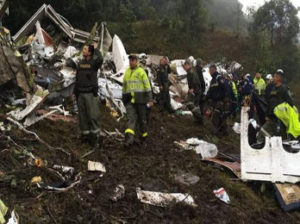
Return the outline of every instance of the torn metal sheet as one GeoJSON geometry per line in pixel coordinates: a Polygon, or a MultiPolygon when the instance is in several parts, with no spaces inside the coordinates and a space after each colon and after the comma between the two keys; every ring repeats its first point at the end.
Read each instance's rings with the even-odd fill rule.
{"type": "Polygon", "coordinates": [[[46,98],[48,96],[49,92],[48,90],[44,90],[40,88],[39,88],[33,96],[30,101],[28,106],[23,110],[22,111],[19,109],[9,112],[8,115],[19,121],[24,119],[27,116],[35,111],[43,102],[46,98]]]}
{"type": "Polygon", "coordinates": [[[52,46],[54,50],[54,44],[51,38],[46,32],[47,31],[43,30],[39,21],[37,21],[35,25],[36,27],[36,33],[33,41],[37,41],[38,43],[43,45],[47,47],[48,47],[52,46]]]}
{"type": "Polygon", "coordinates": [[[138,187],[137,191],[137,195],[138,199],[139,200],[143,203],[161,207],[166,207],[171,205],[175,203],[183,203],[189,205],[193,207],[197,207],[194,200],[192,196],[188,194],[176,193],[165,193],[149,191],[145,191],[141,190],[138,187]]]}
{"type": "Polygon", "coordinates": [[[66,50],[65,51],[64,55],[63,55],[65,59],[73,58],[77,53],[78,55],[79,50],[78,50],[73,46],[68,46],[66,50]]]}
{"type": "Polygon", "coordinates": [[[113,40],[107,28],[106,23],[102,22],[101,25],[101,31],[100,48],[100,53],[101,51],[102,55],[106,55],[106,53],[107,53],[109,49],[112,44],[113,40]]]}
{"type": "Polygon", "coordinates": [[[300,152],[294,153],[286,151],[283,147],[282,141],[282,137],[266,137],[265,142],[264,148],[260,149],[254,149],[249,145],[248,132],[249,121],[248,114],[249,107],[243,107],[241,113],[241,162],[242,180],[255,180],[277,182],[285,183],[286,182],[292,183],[296,183],[300,181],[300,152]]]}
{"type": "MultiPolygon", "coordinates": [[[[49,5],[43,4],[36,12],[24,25],[16,34],[12,37],[15,42],[18,42],[22,37],[27,36],[28,36],[34,32],[34,28],[37,21],[41,21],[45,18],[47,18],[60,28],[61,31],[65,34],[72,40],[76,42],[83,43],[85,43],[86,39],[89,37],[90,33],[77,29],[73,28],[71,24],[63,17],[55,11],[51,5],[49,5]]],[[[94,40],[95,41],[99,41],[99,37],[97,35],[94,40]]]]}
{"type": "Polygon", "coordinates": [[[241,164],[239,162],[235,161],[229,161],[224,159],[218,158],[206,158],[201,161],[213,163],[218,165],[219,166],[226,168],[228,170],[234,175],[238,178],[241,178],[241,164]]]}
{"type": "Polygon", "coordinates": [[[122,86],[104,78],[99,78],[98,81],[99,91],[99,95],[102,97],[107,98],[111,97],[108,91],[107,90],[107,86],[108,84],[109,88],[111,91],[113,98],[118,99],[122,99],[122,86]]]}
{"type": "Polygon", "coordinates": [[[113,39],[112,52],[113,60],[116,67],[117,74],[118,72],[119,74],[122,70],[124,74],[124,71],[128,68],[129,64],[129,61],[128,56],[125,49],[123,44],[119,37],[116,34],[113,39]]]}
{"type": "Polygon", "coordinates": [[[238,70],[242,70],[243,69],[242,65],[235,61],[232,61],[230,65],[227,69],[227,72],[232,74],[238,71],[238,70]]]}
{"type": "Polygon", "coordinates": [[[5,14],[8,15],[9,15],[9,0],[1,0],[0,3],[0,24],[1,22],[1,21],[5,14]]]}

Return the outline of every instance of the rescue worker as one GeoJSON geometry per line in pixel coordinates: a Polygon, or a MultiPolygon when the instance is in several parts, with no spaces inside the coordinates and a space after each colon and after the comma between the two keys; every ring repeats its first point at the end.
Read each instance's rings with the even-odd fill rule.
{"type": "Polygon", "coordinates": [[[231,86],[232,92],[232,98],[231,96],[232,103],[232,115],[234,119],[236,115],[236,112],[238,104],[238,94],[236,84],[234,80],[233,81],[233,76],[232,74],[228,74],[229,85],[231,86]]]}
{"type": "Polygon", "coordinates": [[[192,62],[191,62],[188,60],[186,60],[184,64],[184,68],[187,73],[187,79],[189,91],[188,92],[188,101],[193,103],[195,106],[199,106],[201,90],[201,84],[197,73],[196,72],[195,68],[193,68],[192,62]]]}
{"type": "Polygon", "coordinates": [[[169,64],[168,66],[168,61],[166,57],[163,57],[162,59],[161,57],[159,69],[157,75],[158,82],[160,90],[160,101],[161,111],[166,111],[170,113],[174,112],[173,111],[171,107],[170,97],[169,90],[169,74],[171,71],[169,64]]]}
{"type": "Polygon", "coordinates": [[[287,89],[283,85],[283,75],[284,75],[282,70],[277,70],[273,78],[273,84],[271,87],[270,92],[266,94],[266,98],[268,105],[268,107],[265,120],[266,120],[265,124],[262,127],[257,136],[257,142],[254,147],[259,147],[263,145],[265,141],[265,136],[271,137],[275,135],[276,135],[284,137],[286,133],[285,132],[284,127],[280,121],[275,115],[274,112],[274,108],[279,105],[283,103],[288,103],[292,108],[293,106],[293,101],[290,96],[287,89]]]}
{"type": "Polygon", "coordinates": [[[204,103],[203,99],[206,87],[206,86],[203,75],[203,63],[202,59],[198,58],[196,61],[196,63],[195,70],[198,76],[198,78],[200,82],[200,94],[199,99],[200,99],[199,103],[200,109],[202,116],[204,113],[204,103]]]}
{"type": "Polygon", "coordinates": [[[151,87],[149,80],[146,73],[144,69],[138,66],[138,57],[135,55],[130,55],[129,57],[130,67],[126,70],[123,81],[123,87],[122,91],[123,95],[123,102],[126,108],[127,114],[127,128],[125,131],[125,141],[124,145],[127,147],[133,144],[135,139],[137,128],[138,128],[143,141],[148,136],[147,127],[146,106],[153,107],[151,87]]]}
{"type": "Polygon", "coordinates": [[[187,104],[188,109],[193,113],[196,122],[202,125],[203,121],[203,120],[200,108],[199,106],[201,94],[201,86],[200,81],[195,69],[192,64],[192,60],[187,59],[183,65],[183,67],[187,73],[187,77],[188,87],[189,88],[187,98],[188,103],[187,104]]]}
{"type": "Polygon", "coordinates": [[[261,73],[259,72],[257,72],[253,82],[254,82],[254,87],[255,91],[259,94],[257,95],[261,95],[265,93],[264,92],[266,88],[266,84],[264,80],[261,76],[261,73]]]}
{"type": "MultiPolygon", "coordinates": [[[[139,55],[139,62],[140,66],[144,69],[146,73],[150,83],[152,95],[153,97],[153,90],[151,80],[151,73],[150,73],[148,68],[147,67],[147,60],[148,58],[146,54],[144,53],[143,53],[139,55]]],[[[147,106],[146,108],[147,120],[147,124],[150,125],[151,119],[150,120],[151,112],[151,108],[147,106]]]]}
{"type": "Polygon", "coordinates": [[[252,78],[250,74],[246,74],[245,76],[244,74],[243,80],[240,84],[241,100],[243,106],[245,104],[248,105],[250,104],[250,97],[253,90],[253,82],[252,78]]]}
{"type": "Polygon", "coordinates": [[[103,60],[101,54],[99,56],[95,56],[94,53],[95,51],[93,45],[85,45],[83,49],[83,59],[78,63],[77,70],[75,86],[74,92],[77,100],[79,117],[79,122],[81,133],[81,140],[84,142],[88,141],[92,146],[97,147],[99,146],[99,135],[100,131],[99,116],[99,106],[98,87],[97,70],[101,67],[103,60]]]}
{"type": "Polygon", "coordinates": [[[272,74],[268,74],[266,77],[266,85],[271,84],[273,82],[273,78],[272,74]]]}
{"type": "Polygon", "coordinates": [[[209,69],[209,71],[212,77],[209,90],[207,94],[207,98],[209,101],[209,103],[213,110],[212,113],[212,121],[214,129],[213,131],[216,135],[220,136],[224,136],[228,135],[227,128],[227,118],[229,115],[231,111],[230,94],[227,90],[226,83],[224,77],[217,72],[217,69],[215,65],[211,65],[209,69]]]}

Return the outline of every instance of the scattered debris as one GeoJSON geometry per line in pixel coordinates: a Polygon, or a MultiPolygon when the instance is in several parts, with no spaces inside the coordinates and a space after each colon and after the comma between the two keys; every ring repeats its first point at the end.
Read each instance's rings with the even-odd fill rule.
{"type": "Polygon", "coordinates": [[[109,198],[113,201],[116,202],[121,199],[125,196],[125,186],[121,184],[119,185],[115,188],[113,195],[109,198]]]}
{"type": "Polygon", "coordinates": [[[18,121],[20,121],[30,114],[33,113],[36,108],[41,105],[41,104],[45,99],[49,93],[49,91],[48,90],[44,90],[40,87],[36,92],[30,101],[28,106],[23,110],[22,111],[18,109],[14,111],[9,112],[8,115],[10,115],[10,116],[18,121]]]}
{"type": "Polygon", "coordinates": [[[230,202],[229,196],[225,190],[224,188],[219,188],[221,189],[215,190],[213,191],[216,197],[219,198],[219,199],[227,204],[231,203],[230,202]]]}
{"type": "Polygon", "coordinates": [[[296,185],[292,184],[282,184],[276,183],[278,184],[274,184],[274,186],[276,193],[276,197],[279,203],[281,208],[286,212],[287,212],[298,209],[300,208],[300,187],[296,185]]]}
{"type": "Polygon", "coordinates": [[[98,162],[88,161],[88,171],[98,171],[104,173],[106,173],[106,169],[104,165],[102,163],[98,162]]]}
{"type": "Polygon", "coordinates": [[[34,165],[37,167],[42,167],[44,164],[43,160],[40,158],[35,158],[34,165]]]}
{"type": "Polygon", "coordinates": [[[174,143],[182,149],[185,150],[192,150],[196,152],[197,154],[201,154],[202,158],[213,158],[217,156],[218,152],[216,145],[212,144],[202,140],[200,140],[197,138],[190,138],[185,141],[181,141],[179,142],[175,141],[174,143]]]}
{"type": "Polygon", "coordinates": [[[69,166],[53,165],[53,169],[54,169],[60,172],[64,178],[65,181],[67,179],[68,180],[72,178],[75,172],[75,169],[74,168],[69,166]]]}
{"type": "Polygon", "coordinates": [[[217,165],[217,167],[220,167],[225,168],[234,174],[237,178],[241,178],[241,166],[240,162],[232,160],[227,160],[229,159],[223,158],[218,156],[217,158],[207,158],[202,160],[202,161],[207,162],[213,163],[217,165]]]}
{"type": "Polygon", "coordinates": [[[192,185],[196,184],[200,179],[199,177],[190,173],[182,173],[175,175],[175,181],[181,184],[189,186],[192,185]]]}
{"type": "Polygon", "coordinates": [[[42,181],[42,180],[41,176],[36,176],[32,178],[31,183],[31,184],[35,184],[43,182],[42,181]]]}
{"type": "Polygon", "coordinates": [[[62,192],[65,192],[71,189],[77,185],[81,182],[81,178],[79,178],[79,179],[72,183],[63,182],[55,185],[56,186],[45,185],[41,183],[42,184],[38,183],[37,184],[38,188],[46,190],[62,192]]]}
{"type": "Polygon", "coordinates": [[[184,203],[193,207],[197,207],[192,196],[188,194],[176,193],[165,193],[149,191],[144,191],[138,188],[137,189],[137,196],[139,200],[143,203],[161,207],[165,207],[169,206],[173,203],[184,203]]]}
{"type": "Polygon", "coordinates": [[[16,213],[14,209],[11,213],[11,217],[8,221],[7,224],[19,224],[19,217],[17,213],[16,213]]]}

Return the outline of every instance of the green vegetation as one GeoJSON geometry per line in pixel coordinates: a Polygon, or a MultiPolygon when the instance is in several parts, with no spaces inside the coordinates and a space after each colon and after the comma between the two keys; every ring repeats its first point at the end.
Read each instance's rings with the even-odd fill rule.
{"type": "Polygon", "coordinates": [[[300,60],[299,49],[297,45],[297,35],[299,31],[299,20],[296,9],[289,0],[271,0],[247,17],[242,11],[242,6],[237,0],[193,0],[189,1],[177,0],[113,0],[109,1],[99,0],[68,0],[64,1],[54,0],[34,0],[29,3],[25,4],[20,0],[12,0],[10,6],[10,16],[4,19],[4,25],[10,28],[13,35],[43,3],[51,4],[57,11],[70,21],[73,26],[86,30],[91,30],[95,22],[106,21],[112,34],[118,34],[123,41],[128,52],[142,52],[156,54],[167,55],[171,58],[182,58],[191,55],[202,58],[208,62],[222,60],[236,60],[243,64],[245,71],[252,74],[261,69],[265,74],[272,73],[278,68],[282,68],[286,72],[288,80],[296,80],[300,75],[300,60]]]}

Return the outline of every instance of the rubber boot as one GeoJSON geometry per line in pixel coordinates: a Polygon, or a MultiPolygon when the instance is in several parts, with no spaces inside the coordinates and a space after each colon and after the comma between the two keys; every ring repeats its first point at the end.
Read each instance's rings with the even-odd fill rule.
{"type": "Polygon", "coordinates": [[[125,147],[129,147],[129,146],[133,145],[134,141],[134,135],[127,133],[125,136],[125,140],[124,145],[125,147]]]}
{"type": "Polygon", "coordinates": [[[94,148],[99,148],[100,147],[99,140],[99,134],[91,134],[90,137],[90,145],[94,148]]]}

